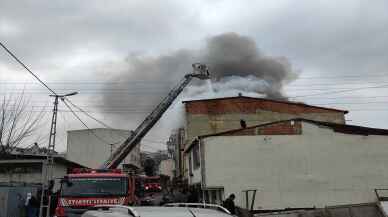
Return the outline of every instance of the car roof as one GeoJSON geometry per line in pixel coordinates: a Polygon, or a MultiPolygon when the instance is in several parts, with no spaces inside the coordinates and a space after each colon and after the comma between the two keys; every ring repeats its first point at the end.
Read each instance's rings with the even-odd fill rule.
{"type": "MultiPolygon", "coordinates": [[[[230,217],[230,215],[220,211],[212,209],[197,208],[187,207],[158,207],[144,206],[142,207],[132,207],[136,212],[139,216],[144,217],[198,217],[230,217]]],[[[133,217],[132,215],[121,212],[117,212],[110,210],[106,210],[104,211],[89,211],[84,214],[83,217],[129,217],[127,216],[133,217]]]]}

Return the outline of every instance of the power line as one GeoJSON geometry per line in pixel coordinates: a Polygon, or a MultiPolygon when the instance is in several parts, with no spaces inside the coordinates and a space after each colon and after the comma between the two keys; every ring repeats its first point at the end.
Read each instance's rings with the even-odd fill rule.
{"type": "Polygon", "coordinates": [[[76,105],[68,99],[66,97],[65,100],[67,100],[72,106],[76,108],[80,111],[86,115],[90,118],[94,120],[104,126],[110,129],[114,129],[102,121],[97,119],[97,118],[94,117],[84,110],[78,106],[76,105]]]}
{"type": "MultiPolygon", "coordinates": [[[[66,100],[74,107],[78,109],[78,110],[86,115],[97,122],[109,129],[115,130],[114,128],[108,125],[102,121],[94,117],[84,110],[70,101],[70,100],[66,98],[65,100],[66,100]]],[[[152,140],[144,139],[141,140],[145,141],[152,142],[152,143],[165,144],[164,142],[152,140]]],[[[125,137],[119,134],[116,134],[125,139],[124,141],[128,138],[126,137],[125,137]]]]}
{"type": "Polygon", "coordinates": [[[65,100],[62,100],[63,102],[70,111],[84,126],[85,127],[98,139],[103,142],[107,144],[107,145],[111,144],[113,144],[109,142],[100,137],[95,133],[94,132],[93,130],[89,128],[86,124],[72,109],[67,103],[65,100]]]}
{"type": "MultiPolygon", "coordinates": [[[[103,121],[99,120],[91,115],[89,113],[82,109],[78,106],[71,102],[69,99],[65,98],[72,106],[78,109],[78,110],[94,120],[104,126],[109,129],[113,129],[113,130],[115,129],[111,127],[105,123],[103,121]]],[[[159,144],[164,144],[165,146],[165,142],[152,140],[146,139],[141,139],[144,141],[159,144]]],[[[116,134],[119,136],[123,138],[124,140],[119,142],[113,143],[115,144],[124,142],[127,138],[119,134],[116,134]]],[[[65,105],[69,106],[65,103],[65,102],[64,101],[65,105]]],[[[71,111],[70,107],[68,107],[71,111]]],[[[85,126],[87,127],[86,124],[85,126]]]]}
{"type": "Polygon", "coordinates": [[[290,98],[307,97],[323,95],[330,94],[340,93],[354,91],[368,89],[379,88],[388,87],[388,85],[381,85],[379,86],[372,86],[368,87],[354,88],[345,90],[335,91],[330,91],[321,93],[305,95],[297,96],[291,96],[290,98]]]}
{"type": "Polygon", "coordinates": [[[10,56],[11,56],[21,65],[32,75],[45,87],[52,93],[55,95],[57,95],[56,92],[49,87],[34,73],[17,57],[1,42],[0,43],[0,44],[10,56]]]}
{"type": "MultiPolygon", "coordinates": [[[[136,112],[149,111],[146,109],[150,109],[152,107],[141,107],[133,106],[135,107],[123,106],[100,106],[87,105],[83,106],[77,106],[76,108],[81,111],[74,111],[77,112],[81,112],[107,128],[111,129],[115,129],[105,123],[89,114],[88,113],[87,111],[82,109],[81,107],[100,108],[107,108],[105,109],[94,111],[88,111],[91,112],[99,112],[97,111],[106,112],[136,112]],[[123,109],[123,108],[127,108],[128,109],[123,109]]],[[[376,104],[383,103],[387,103],[388,105],[388,101],[367,101],[357,102],[351,101],[353,102],[326,102],[322,103],[320,102],[312,103],[310,104],[325,105],[329,105],[334,104],[332,105],[339,104],[371,104],[378,103],[376,104]]],[[[36,106],[31,106],[31,108],[36,108],[45,107],[47,106],[34,105],[36,106]]],[[[378,98],[377,96],[375,97],[363,97],[366,98],[378,98]]],[[[66,109],[61,111],[66,112],[66,109]]],[[[387,96],[384,96],[384,98],[388,98],[387,96]]],[[[336,99],[334,98],[328,98],[331,99],[336,99]]],[[[74,104],[73,107],[75,107],[74,104]]]]}
{"type": "Polygon", "coordinates": [[[383,77],[388,76],[388,74],[384,73],[383,74],[379,73],[380,74],[375,74],[359,75],[352,75],[336,76],[323,76],[301,77],[296,78],[298,79],[324,79],[341,78],[352,78],[369,77],[383,77]]]}
{"type": "MultiPolygon", "coordinates": [[[[113,128],[101,121],[89,114],[85,111],[80,108],[70,101],[69,99],[65,98],[72,106],[78,109],[83,113],[97,122],[110,129],[114,129],[113,130],[115,129],[113,128]]],[[[98,136],[92,131],[93,134],[101,141],[109,145],[110,144],[119,144],[124,142],[127,138],[127,137],[117,134],[119,136],[123,138],[125,140],[121,140],[113,143],[110,143],[106,141],[98,136]]],[[[66,102],[64,102],[65,104],[69,109],[77,118],[79,120],[80,120],[87,129],[91,130],[75,113],[66,102]]],[[[165,144],[165,143],[158,141],[154,141],[146,139],[143,139],[143,141],[146,141],[159,144],[165,144]]],[[[149,146],[147,147],[152,148],[156,150],[161,150],[145,144],[140,144],[142,145],[149,146]]]]}

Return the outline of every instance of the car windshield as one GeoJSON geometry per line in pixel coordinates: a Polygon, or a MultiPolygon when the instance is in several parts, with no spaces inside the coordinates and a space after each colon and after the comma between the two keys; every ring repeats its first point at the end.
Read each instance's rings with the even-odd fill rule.
{"type": "Polygon", "coordinates": [[[112,178],[111,177],[107,178],[69,178],[69,184],[62,184],[62,196],[82,197],[99,196],[119,196],[126,195],[127,190],[128,186],[128,179],[124,177],[112,178]]]}

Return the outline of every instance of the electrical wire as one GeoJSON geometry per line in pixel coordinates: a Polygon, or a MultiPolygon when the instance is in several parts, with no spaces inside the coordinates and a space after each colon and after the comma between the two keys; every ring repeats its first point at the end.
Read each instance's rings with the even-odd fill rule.
{"type": "MultiPolygon", "coordinates": [[[[113,129],[113,130],[115,129],[111,127],[102,121],[97,119],[81,108],[70,101],[69,99],[65,98],[65,100],[69,102],[72,106],[76,108],[81,112],[86,115],[90,118],[101,124],[109,129],[113,129]]],[[[122,144],[127,138],[122,135],[118,134],[116,134],[124,139],[113,143],[110,143],[104,140],[98,136],[93,132],[94,135],[102,141],[109,145],[112,144],[122,144]]],[[[165,144],[164,142],[148,140],[149,139],[143,139],[141,140],[146,141],[159,144],[165,144]]],[[[74,112],[67,103],[64,102],[65,104],[73,114],[75,114],[74,112]]],[[[155,150],[160,150],[162,149],[157,149],[153,147],[142,143],[141,145],[144,145],[154,149],[155,150]]],[[[84,126],[91,130],[85,123],[84,126]]],[[[80,121],[82,120],[78,117],[78,118],[80,121]]]]}
{"type": "Polygon", "coordinates": [[[368,87],[354,88],[345,90],[335,91],[330,91],[321,93],[305,95],[297,96],[288,97],[291,98],[298,98],[307,97],[323,95],[332,94],[348,92],[367,89],[379,88],[388,87],[388,85],[381,85],[379,86],[372,86],[368,87]]]}
{"type": "Polygon", "coordinates": [[[64,99],[67,100],[72,106],[76,108],[81,112],[85,114],[85,115],[99,123],[104,126],[110,129],[114,129],[102,121],[94,117],[84,110],[78,106],[73,103],[72,101],[67,98],[64,99]]]}
{"type": "Polygon", "coordinates": [[[383,74],[380,73],[378,74],[359,75],[352,75],[336,76],[319,76],[313,77],[315,76],[309,77],[299,77],[296,79],[324,79],[341,78],[352,78],[369,77],[380,77],[380,76],[384,77],[388,76],[388,74],[384,73],[383,74]]]}
{"type": "Polygon", "coordinates": [[[65,100],[62,100],[65,105],[76,118],[81,122],[84,127],[92,133],[92,135],[93,135],[98,139],[103,142],[107,144],[108,145],[113,143],[111,143],[98,136],[93,130],[89,128],[85,122],[76,114],[65,100]]]}
{"type": "Polygon", "coordinates": [[[55,91],[53,90],[47,85],[34,73],[17,57],[1,42],[0,43],[0,47],[1,45],[10,56],[11,56],[21,65],[34,77],[45,87],[52,93],[55,95],[57,95],[55,91]]]}

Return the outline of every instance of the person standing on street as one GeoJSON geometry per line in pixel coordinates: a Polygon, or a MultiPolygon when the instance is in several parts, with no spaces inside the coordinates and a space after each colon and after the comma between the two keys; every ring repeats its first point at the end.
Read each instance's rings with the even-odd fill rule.
{"type": "Polygon", "coordinates": [[[235,215],[236,214],[234,201],[235,197],[235,196],[236,195],[232,194],[224,201],[223,206],[224,207],[233,215],[235,215]]]}
{"type": "Polygon", "coordinates": [[[38,215],[39,205],[40,205],[38,200],[37,200],[35,196],[34,196],[30,193],[28,193],[27,196],[26,203],[27,217],[37,217],[38,215]]]}

